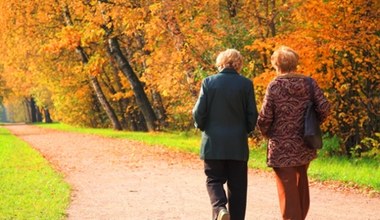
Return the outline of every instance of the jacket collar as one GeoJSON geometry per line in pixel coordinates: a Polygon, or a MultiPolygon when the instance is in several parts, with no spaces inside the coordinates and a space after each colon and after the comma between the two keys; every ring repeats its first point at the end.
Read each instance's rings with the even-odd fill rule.
{"type": "Polygon", "coordinates": [[[238,74],[238,73],[235,69],[229,68],[225,68],[221,70],[220,73],[223,74],[238,74]]]}

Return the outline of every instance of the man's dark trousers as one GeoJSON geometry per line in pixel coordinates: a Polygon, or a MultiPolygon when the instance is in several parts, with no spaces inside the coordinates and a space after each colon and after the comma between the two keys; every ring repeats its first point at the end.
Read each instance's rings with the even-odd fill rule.
{"type": "Polygon", "coordinates": [[[215,220],[221,208],[226,208],[227,203],[230,214],[232,220],[244,220],[245,216],[247,196],[247,161],[229,160],[204,160],[204,167],[205,173],[207,177],[206,184],[208,192],[213,209],[213,217],[215,220]],[[223,186],[224,183],[227,183],[228,196],[227,197],[223,186]]]}

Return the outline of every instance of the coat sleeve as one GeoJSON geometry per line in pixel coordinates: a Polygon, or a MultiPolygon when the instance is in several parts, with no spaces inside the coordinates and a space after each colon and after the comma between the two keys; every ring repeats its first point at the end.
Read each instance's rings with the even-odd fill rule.
{"type": "Polygon", "coordinates": [[[329,114],[330,110],[330,104],[326,98],[325,97],[322,90],[320,89],[315,80],[312,80],[312,84],[314,91],[314,98],[313,96],[315,108],[318,115],[319,119],[321,123],[326,119],[329,114]]]}
{"type": "Polygon", "coordinates": [[[202,131],[204,131],[206,122],[207,113],[207,92],[206,81],[204,80],[201,87],[198,99],[192,111],[193,118],[195,122],[194,123],[195,127],[201,130],[202,131]]]}
{"type": "Polygon", "coordinates": [[[269,138],[270,136],[269,131],[270,133],[271,126],[273,122],[274,118],[274,104],[272,99],[270,90],[271,84],[270,84],[267,89],[266,94],[265,94],[262,107],[258,117],[257,125],[260,131],[263,136],[269,138]]]}
{"type": "Polygon", "coordinates": [[[247,125],[246,130],[247,128],[247,133],[249,133],[253,131],[256,125],[258,116],[258,112],[257,109],[255,96],[254,89],[252,82],[250,82],[249,91],[248,89],[247,111],[246,109],[247,115],[247,125]]]}

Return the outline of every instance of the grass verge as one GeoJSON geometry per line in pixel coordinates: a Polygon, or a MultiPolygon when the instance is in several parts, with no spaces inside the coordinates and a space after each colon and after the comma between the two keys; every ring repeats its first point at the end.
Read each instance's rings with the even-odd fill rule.
{"type": "MultiPolygon", "coordinates": [[[[373,191],[380,194],[380,166],[379,161],[367,159],[350,159],[346,157],[329,157],[321,155],[312,162],[309,169],[309,175],[313,180],[322,181],[337,181],[348,186],[357,187],[362,188],[367,191],[373,191]]],[[[115,138],[124,138],[139,141],[151,145],[159,145],[186,152],[195,153],[199,153],[200,137],[200,132],[156,132],[152,133],[140,132],[116,131],[108,129],[81,128],[59,123],[51,124],[38,124],[42,127],[66,131],[93,134],[115,138]]],[[[266,147],[252,147],[250,153],[249,168],[271,171],[266,165],[266,147]]]]}
{"type": "Polygon", "coordinates": [[[65,219],[65,211],[69,203],[69,199],[70,189],[68,184],[64,182],[62,176],[53,170],[45,159],[36,151],[24,142],[9,133],[9,131],[0,126],[0,215],[0,219],[65,219]]]}

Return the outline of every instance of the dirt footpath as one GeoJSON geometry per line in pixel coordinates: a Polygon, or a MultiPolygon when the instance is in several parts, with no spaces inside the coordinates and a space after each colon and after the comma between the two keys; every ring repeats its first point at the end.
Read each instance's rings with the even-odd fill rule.
{"type": "MultiPolygon", "coordinates": [[[[205,179],[201,162],[196,155],[192,155],[169,151],[164,148],[147,146],[134,141],[105,138],[97,136],[62,132],[49,130],[27,125],[10,125],[5,127],[38,150],[58,171],[63,173],[67,182],[72,186],[71,203],[67,211],[67,219],[78,220],[119,220],[210,220],[211,210],[207,193],[205,187],[205,179]]],[[[380,197],[372,198],[352,192],[342,192],[314,185],[311,188],[311,206],[307,220],[380,220],[380,197]]],[[[276,188],[273,175],[249,171],[248,202],[246,220],[267,220],[280,219],[276,188]]]]}

